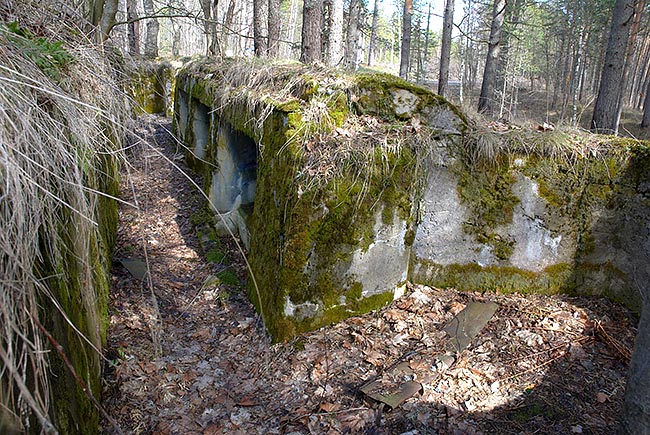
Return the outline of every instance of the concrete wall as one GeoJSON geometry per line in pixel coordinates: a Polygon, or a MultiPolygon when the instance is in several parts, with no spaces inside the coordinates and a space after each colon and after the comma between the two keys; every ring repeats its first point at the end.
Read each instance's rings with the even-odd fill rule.
{"type": "MultiPolygon", "coordinates": [[[[226,217],[227,225],[246,242],[259,287],[250,296],[264,314],[267,326],[276,340],[377,307],[398,295],[405,280],[466,290],[481,290],[605,295],[638,308],[641,301],[634,282],[640,270],[647,270],[650,248],[649,215],[648,145],[605,138],[598,139],[597,151],[586,155],[582,149],[556,155],[547,151],[559,137],[531,131],[531,146],[524,151],[502,144],[488,160],[479,157],[483,139],[476,140],[465,117],[447,102],[428,91],[386,75],[361,75],[335,86],[327,81],[314,86],[311,74],[290,101],[273,101],[266,107],[253,96],[265,92],[258,89],[250,97],[234,99],[227,86],[215,79],[221,65],[201,63],[185,68],[179,75],[176,95],[175,130],[191,151],[188,159],[207,175],[205,187],[216,210],[226,217]],[[350,153],[343,136],[332,142],[343,131],[355,138],[373,137],[371,152],[384,157],[365,161],[365,169],[340,170],[336,178],[318,185],[312,160],[331,147],[341,147],[339,153],[350,153]],[[355,119],[360,130],[350,132],[345,120],[331,133],[296,139],[296,130],[319,130],[303,123],[314,98],[323,98],[322,106],[331,107],[330,95],[345,95],[342,120],[355,119]],[[379,144],[393,141],[408,145],[395,154],[379,144]],[[367,129],[366,124],[381,126],[382,137],[367,129]],[[246,203],[253,214],[240,212],[246,203]],[[251,127],[263,118],[261,130],[251,127]]],[[[337,164],[344,166],[350,162],[340,159],[337,164]]],[[[507,142],[507,136],[492,138],[507,142]]]]}

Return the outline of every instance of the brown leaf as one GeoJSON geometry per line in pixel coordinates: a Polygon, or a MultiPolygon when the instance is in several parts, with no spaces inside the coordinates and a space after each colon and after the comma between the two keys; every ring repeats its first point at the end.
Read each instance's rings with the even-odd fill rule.
{"type": "Polygon", "coordinates": [[[341,405],[327,402],[326,403],[322,403],[319,407],[319,411],[328,413],[337,411],[337,410],[341,409],[341,405]]]}
{"type": "Polygon", "coordinates": [[[374,412],[371,410],[364,410],[360,412],[350,413],[345,413],[338,416],[338,419],[343,427],[348,429],[352,432],[357,432],[363,429],[366,425],[366,424],[374,419],[374,412]]]}
{"type": "Polygon", "coordinates": [[[257,406],[258,405],[257,401],[253,398],[249,396],[244,396],[237,404],[238,406],[247,407],[257,406]]]}
{"type": "Polygon", "coordinates": [[[219,425],[215,424],[211,424],[204,429],[202,433],[204,435],[214,435],[221,434],[223,430],[223,427],[219,425]]]}
{"type": "Polygon", "coordinates": [[[602,392],[598,392],[600,393],[597,393],[596,398],[599,403],[604,403],[609,399],[608,395],[602,392]]]}
{"type": "Polygon", "coordinates": [[[385,356],[381,353],[376,351],[370,351],[368,352],[364,352],[365,356],[365,361],[375,366],[380,366],[383,361],[385,356]]]}
{"type": "Polygon", "coordinates": [[[210,328],[204,328],[197,331],[193,334],[192,333],[192,338],[201,339],[206,339],[211,337],[211,333],[210,328]]]}

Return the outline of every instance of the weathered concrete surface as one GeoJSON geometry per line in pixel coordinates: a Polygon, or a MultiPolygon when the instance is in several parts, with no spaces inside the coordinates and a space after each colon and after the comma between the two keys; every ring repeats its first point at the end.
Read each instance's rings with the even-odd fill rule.
{"type": "Polygon", "coordinates": [[[192,152],[187,158],[204,173],[213,208],[223,216],[222,225],[240,236],[248,248],[257,287],[251,290],[251,298],[263,314],[269,331],[278,339],[374,308],[396,296],[406,280],[461,289],[554,293],[561,292],[604,295],[638,308],[640,299],[634,283],[636,271],[647,267],[639,253],[649,253],[650,237],[645,226],[649,210],[648,145],[601,138],[590,148],[547,157],[548,142],[559,141],[550,134],[533,132],[525,140],[544,145],[531,146],[524,152],[507,144],[507,134],[497,138],[505,143],[489,161],[479,158],[481,144],[472,142],[467,120],[456,108],[428,91],[386,75],[343,76],[298,65],[264,66],[246,76],[254,86],[238,80],[232,69],[251,67],[200,63],[188,66],[179,76],[175,102],[175,130],[192,152]]]}
{"type": "Polygon", "coordinates": [[[196,63],[182,70],[178,75],[175,100],[174,130],[189,149],[188,160],[202,172],[213,210],[220,215],[218,228],[238,234],[246,246],[255,280],[251,280],[250,297],[263,315],[269,331],[277,339],[373,309],[393,299],[407,281],[415,225],[416,168],[423,168],[417,158],[434,152],[423,152],[432,147],[447,148],[437,142],[458,140],[466,122],[453,106],[426,90],[387,75],[366,75],[348,77],[300,65],[260,65],[243,75],[250,65],[196,63]],[[257,84],[247,89],[250,79],[257,84]],[[431,135],[419,135],[421,128],[431,135]]]}
{"type": "Polygon", "coordinates": [[[636,277],[639,271],[647,269],[650,238],[646,225],[650,212],[650,202],[644,189],[649,175],[648,144],[631,143],[631,147],[622,146],[626,141],[600,137],[600,151],[592,158],[583,158],[577,162],[558,159],[520,156],[501,164],[499,169],[485,169],[492,174],[480,182],[480,191],[465,180],[477,178],[473,167],[451,161],[445,166],[437,165],[431,170],[422,201],[421,219],[414,241],[410,277],[413,281],[440,286],[452,286],[464,289],[552,293],[562,292],[607,296],[638,310],[641,300],[636,277]],[[480,215],[481,209],[508,210],[499,217],[480,215]],[[483,199],[471,198],[478,191],[483,199]]]}

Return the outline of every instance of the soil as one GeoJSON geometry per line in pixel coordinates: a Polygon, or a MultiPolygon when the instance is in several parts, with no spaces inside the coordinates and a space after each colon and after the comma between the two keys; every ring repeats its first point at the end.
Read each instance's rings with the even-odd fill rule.
{"type": "Polygon", "coordinates": [[[103,420],[101,433],[158,434],[405,434],[613,434],[621,412],[626,372],[636,332],[634,317],[625,309],[604,299],[491,294],[409,285],[406,294],[383,309],[302,335],[287,343],[272,344],[245,291],[246,266],[232,238],[218,239],[203,249],[193,222],[206,205],[197,187],[203,182],[184,165],[184,151],[169,134],[169,121],[163,117],[143,116],[132,140],[122,178],[121,198],[137,207],[122,205],[113,271],[107,358],[102,404],[110,417],[103,420]],[[450,365],[440,363],[449,340],[443,329],[469,302],[493,301],[499,309],[466,350],[454,355],[450,365]],[[413,380],[419,386],[415,394],[394,410],[364,395],[359,388],[371,380],[390,378],[396,386],[413,380]],[[148,274],[136,277],[123,266],[136,260],[148,265],[148,274]],[[396,366],[410,369],[403,378],[395,377],[396,366]]]}

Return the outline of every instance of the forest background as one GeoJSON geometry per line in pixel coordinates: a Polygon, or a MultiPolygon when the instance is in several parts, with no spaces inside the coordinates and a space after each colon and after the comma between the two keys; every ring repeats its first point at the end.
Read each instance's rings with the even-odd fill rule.
{"type": "Polygon", "coordinates": [[[586,127],[599,132],[618,133],[620,113],[624,113],[623,132],[640,138],[650,125],[650,104],[646,104],[650,82],[650,17],[646,1],[582,0],[507,0],[487,1],[366,0],[103,0],[103,7],[115,12],[115,20],[107,25],[111,40],[130,54],[143,57],[205,55],[219,57],[259,56],[317,62],[354,70],[370,68],[396,74],[413,81],[436,87],[439,93],[468,108],[472,107],[501,121],[520,122],[524,120],[586,127]],[[614,94],[598,98],[600,86],[614,94]]]}

